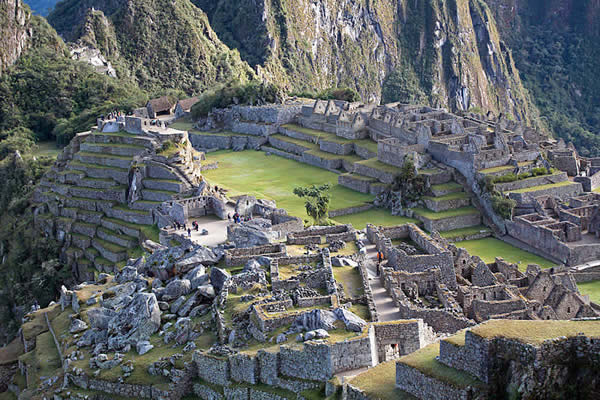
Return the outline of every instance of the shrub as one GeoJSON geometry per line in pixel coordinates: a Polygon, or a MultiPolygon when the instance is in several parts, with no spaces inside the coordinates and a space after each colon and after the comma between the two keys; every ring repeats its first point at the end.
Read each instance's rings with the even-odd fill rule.
{"type": "Polygon", "coordinates": [[[495,212],[500,216],[505,219],[512,219],[512,212],[516,205],[516,201],[504,197],[499,195],[492,195],[492,206],[495,212]]]}

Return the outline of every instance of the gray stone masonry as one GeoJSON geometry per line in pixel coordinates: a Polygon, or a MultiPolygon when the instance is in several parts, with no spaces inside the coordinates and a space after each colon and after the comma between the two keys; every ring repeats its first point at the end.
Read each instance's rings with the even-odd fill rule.
{"type": "Polygon", "coordinates": [[[513,182],[501,183],[495,184],[495,189],[500,191],[505,192],[538,186],[557,183],[562,182],[568,180],[567,172],[560,172],[552,175],[547,175],[535,177],[519,180],[513,182]]]}
{"type": "Polygon", "coordinates": [[[481,216],[478,212],[476,213],[437,219],[430,219],[426,217],[418,215],[416,217],[423,222],[426,230],[431,232],[436,231],[446,231],[480,225],[481,223],[481,216]]]}

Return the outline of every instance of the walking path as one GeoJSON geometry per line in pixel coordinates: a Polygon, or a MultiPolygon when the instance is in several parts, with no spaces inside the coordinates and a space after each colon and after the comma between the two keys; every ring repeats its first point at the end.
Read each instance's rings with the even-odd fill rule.
{"type": "MultiPolygon", "coordinates": [[[[186,223],[189,227],[195,220],[199,226],[199,231],[192,231],[192,235],[191,239],[196,243],[206,246],[216,246],[225,243],[227,240],[227,227],[231,221],[227,219],[222,220],[214,215],[205,216],[196,218],[190,218],[186,223]],[[201,235],[203,229],[208,230],[208,235],[201,235]]],[[[234,207],[226,205],[227,213],[233,215],[235,211],[234,207]]]]}
{"type": "Polygon", "coordinates": [[[367,263],[367,271],[369,279],[369,283],[372,293],[379,320],[379,322],[393,321],[402,319],[402,317],[392,298],[387,292],[380,279],[377,275],[377,252],[375,245],[367,244],[367,256],[369,261],[367,263]]]}

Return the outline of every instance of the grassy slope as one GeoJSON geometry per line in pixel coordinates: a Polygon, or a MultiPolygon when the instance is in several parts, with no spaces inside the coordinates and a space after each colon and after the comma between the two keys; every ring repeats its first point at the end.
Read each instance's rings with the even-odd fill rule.
{"type": "Polygon", "coordinates": [[[362,390],[371,398],[385,400],[411,400],[416,398],[395,388],[396,374],[396,361],[392,360],[378,365],[355,377],[350,380],[351,385],[362,390]]]}
{"type": "Polygon", "coordinates": [[[600,281],[596,280],[598,281],[594,281],[578,283],[577,285],[581,294],[590,296],[590,300],[596,303],[600,304],[600,281]]]}
{"type": "Polygon", "coordinates": [[[536,255],[527,252],[495,238],[486,238],[482,239],[458,242],[457,247],[464,248],[472,255],[476,255],[482,258],[484,262],[489,263],[494,262],[496,257],[501,257],[510,262],[515,263],[519,263],[519,269],[524,272],[528,264],[537,264],[544,268],[548,268],[556,265],[550,261],[536,255]]]}
{"type": "Polygon", "coordinates": [[[275,200],[278,206],[284,208],[294,215],[304,218],[308,218],[304,208],[304,201],[293,194],[293,187],[328,183],[332,184],[331,195],[331,209],[338,209],[362,204],[373,200],[373,196],[350,190],[337,184],[337,174],[325,170],[276,156],[268,156],[261,152],[247,151],[239,152],[222,151],[209,154],[207,158],[209,162],[219,161],[219,168],[215,170],[205,171],[204,174],[208,181],[220,186],[230,189],[230,195],[250,194],[259,198],[264,198],[275,200]]]}
{"type": "Polygon", "coordinates": [[[600,325],[595,321],[555,321],[551,320],[545,321],[509,320],[492,320],[473,328],[471,332],[478,336],[486,338],[498,337],[511,338],[527,343],[537,345],[541,344],[544,340],[556,338],[564,336],[569,337],[575,336],[581,332],[590,337],[596,338],[600,337],[600,325]]]}

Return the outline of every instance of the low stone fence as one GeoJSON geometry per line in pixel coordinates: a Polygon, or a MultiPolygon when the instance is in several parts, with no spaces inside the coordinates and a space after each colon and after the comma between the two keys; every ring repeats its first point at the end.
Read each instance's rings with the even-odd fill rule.
{"type": "Polygon", "coordinates": [[[339,209],[329,211],[328,216],[329,214],[329,218],[333,218],[346,215],[354,214],[362,212],[367,211],[373,208],[374,206],[373,204],[369,203],[370,204],[366,204],[359,206],[350,207],[339,209]]]}
{"type": "Polygon", "coordinates": [[[517,193],[513,192],[509,193],[509,197],[514,200],[519,204],[528,203],[530,198],[534,196],[536,197],[547,196],[554,196],[559,198],[563,200],[576,196],[582,193],[583,189],[580,183],[573,183],[567,185],[547,188],[545,189],[536,190],[535,192],[531,192],[517,193]]]}
{"type": "Polygon", "coordinates": [[[242,248],[230,249],[225,251],[225,260],[227,266],[232,266],[243,265],[251,259],[261,256],[276,258],[282,258],[287,256],[285,245],[281,244],[269,244],[271,245],[266,245],[247,248],[242,248]]]}
{"type": "Polygon", "coordinates": [[[517,190],[531,187],[562,182],[568,180],[567,172],[560,172],[550,175],[546,175],[528,178],[527,179],[517,180],[513,182],[499,183],[494,185],[494,188],[500,191],[505,192],[517,190]]]}

